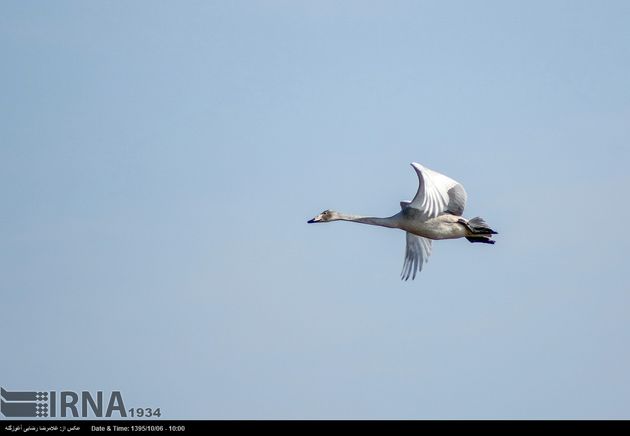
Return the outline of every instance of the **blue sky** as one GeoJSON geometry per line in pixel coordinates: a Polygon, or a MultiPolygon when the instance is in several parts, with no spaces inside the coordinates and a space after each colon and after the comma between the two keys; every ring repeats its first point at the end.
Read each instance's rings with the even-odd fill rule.
{"type": "Polygon", "coordinates": [[[55,390],[121,390],[128,406],[160,407],[167,418],[630,418],[630,285],[627,275],[627,190],[630,185],[630,3],[577,1],[323,1],[47,2],[4,1],[0,6],[0,222],[0,280],[3,334],[0,382],[5,388],[55,390]],[[482,216],[500,233],[494,247],[460,240],[435,242],[432,258],[413,283],[398,280],[405,252],[402,231],[344,223],[310,226],[305,221],[327,208],[350,213],[389,216],[414,195],[417,185],[412,160],[462,181],[469,195],[465,216],[482,216]]]}

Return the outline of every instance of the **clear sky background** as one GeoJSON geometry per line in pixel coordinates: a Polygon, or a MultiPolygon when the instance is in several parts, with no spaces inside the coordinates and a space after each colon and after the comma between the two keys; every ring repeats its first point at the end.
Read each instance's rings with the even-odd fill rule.
{"type": "Polygon", "coordinates": [[[180,1],[5,1],[0,2],[0,268],[2,344],[0,384],[7,389],[122,391],[127,407],[161,407],[164,418],[630,418],[630,282],[628,278],[630,158],[630,1],[180,1]],[[457,241],[435,242],[433,255],[416,281],[400,282],[405,237],[401,231],[347,223],[307,225],[306,221],[327,208],[349,213],[389,216],[418,189],[412,160],[460,180],[469,193],[466,217],[482,216],[500,233],[494,246],[457,241]]]}

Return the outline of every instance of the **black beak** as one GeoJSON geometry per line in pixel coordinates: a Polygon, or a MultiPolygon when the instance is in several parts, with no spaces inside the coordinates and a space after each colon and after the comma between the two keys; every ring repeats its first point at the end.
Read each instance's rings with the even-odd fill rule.
{"type": "Polygon", "coordinates": [[[306,222],[310,224],[311,223],[316,223],[315,219],[312,219],[306,222]]]}

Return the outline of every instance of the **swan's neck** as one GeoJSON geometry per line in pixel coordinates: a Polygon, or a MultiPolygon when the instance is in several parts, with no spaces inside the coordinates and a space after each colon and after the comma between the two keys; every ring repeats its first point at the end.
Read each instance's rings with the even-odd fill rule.
{"type": "Polygon", "coordinates": [[[384,218],[353,215],[343,214],[339,214],[338,220],[354,222],[371,225],[393,228],[399,228],[399,221],[397,215],[392,216],[384,218]]]}

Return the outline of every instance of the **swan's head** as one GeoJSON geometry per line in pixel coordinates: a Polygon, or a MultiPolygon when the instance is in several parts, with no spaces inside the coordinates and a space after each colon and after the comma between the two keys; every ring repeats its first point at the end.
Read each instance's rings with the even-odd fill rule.
{"type": "Polygon", "coordinates": [[[332,221],[339,220],[340,218],[338,213],[334,211],[328,210],[326,210],[321,213],[312,219],[307,222],[308,223],[315,223],[332,221]]]}

